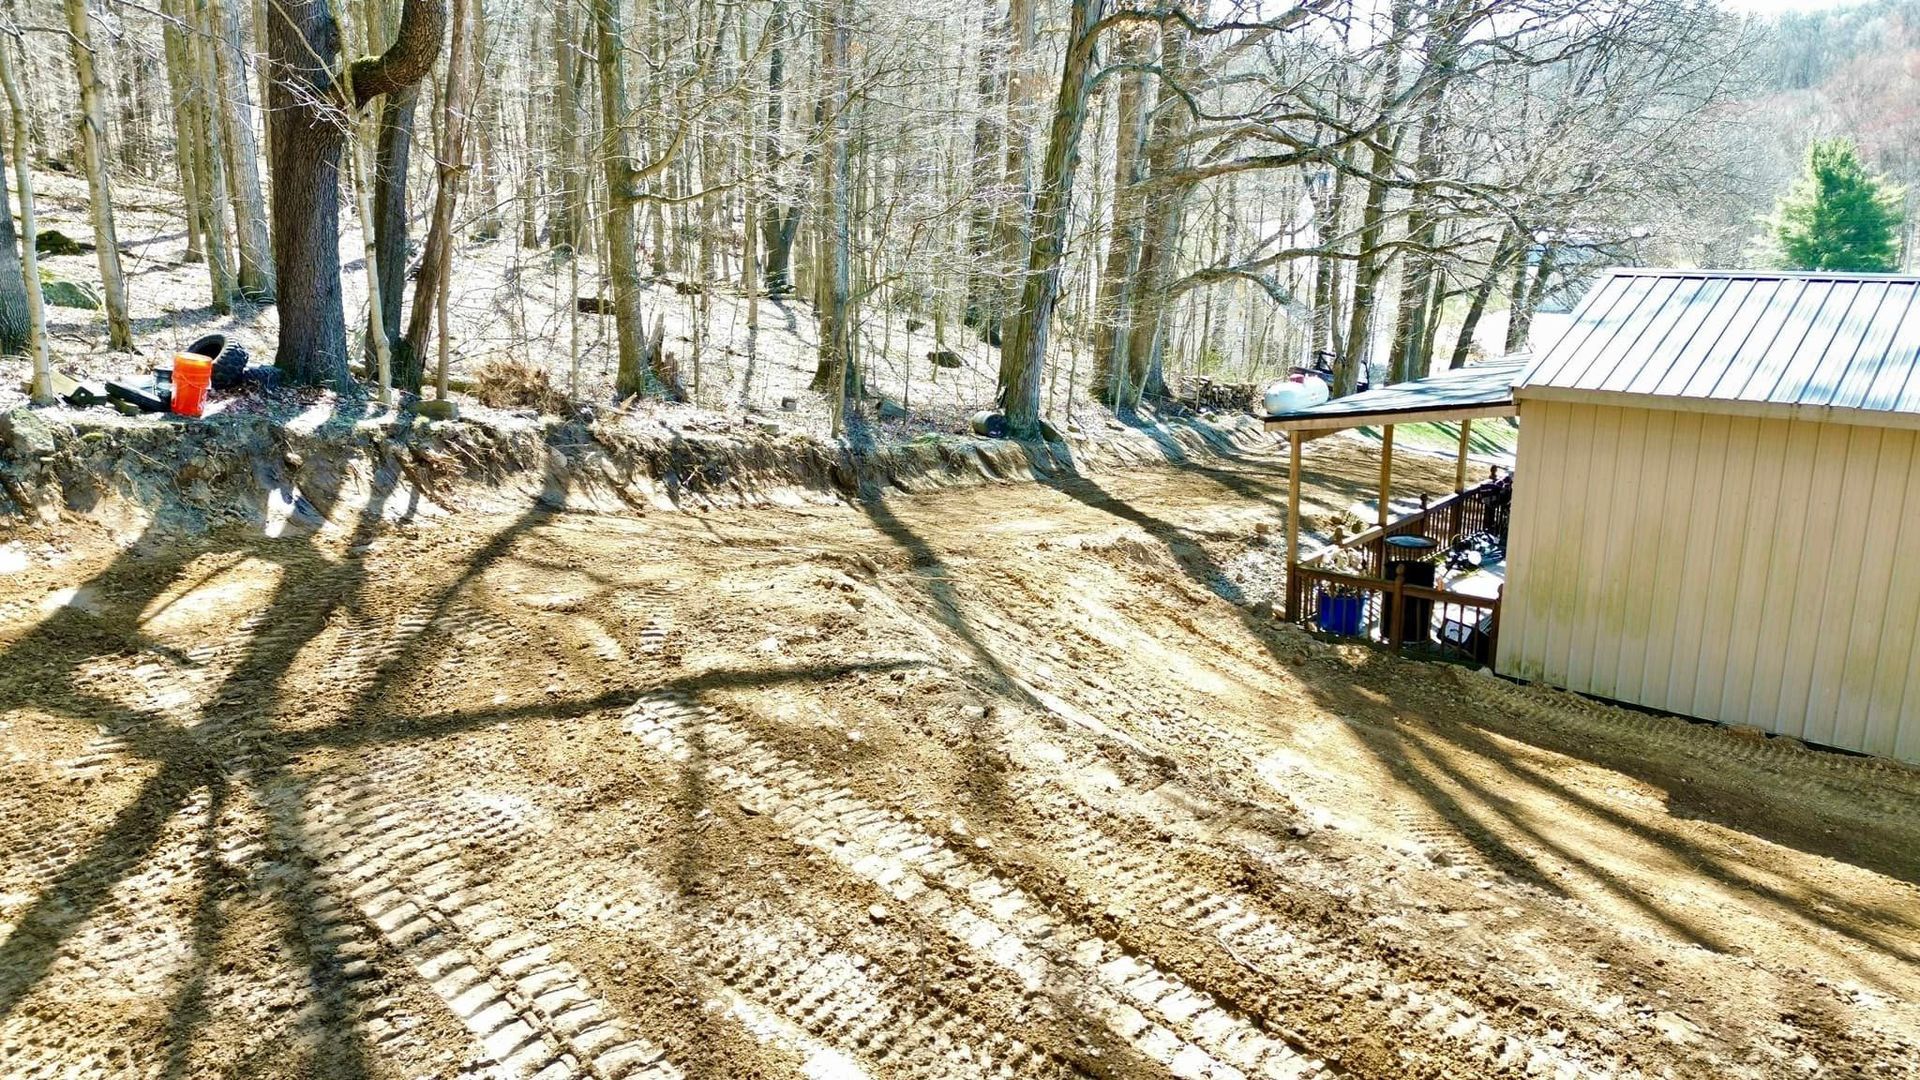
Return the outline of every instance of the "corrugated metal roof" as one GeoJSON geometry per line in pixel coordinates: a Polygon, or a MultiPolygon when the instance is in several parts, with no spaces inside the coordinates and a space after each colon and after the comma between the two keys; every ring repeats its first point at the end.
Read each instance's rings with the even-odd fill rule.
{"type": "Polygon", "coordinates": [[[1567,331],[1523,372],[1515,385],[1523,397],[1531,389],[1629,394],[1748,405],[1920,414],[1920,278],[1879,274],[1618,270],[1596,285],[1581,302],[1567,331]]]}
{"type": "Polygon", "coordinates": [[[1423,379],[1394,384],[1332,400],[1304,410],[1268,418],[1276,426],[1306,420],[1325,421],[1311,426],[1361,426],[1374,421],[1390,423],[1400,416],[1454,410],[1492,408],[1512,405],[1514,379],[1528,364],[1530,357],[1514,356],[1457,369],[1449,369],[1423,379]],[[1351,424],[1332,424],[1337,420],[1351,424]]]}

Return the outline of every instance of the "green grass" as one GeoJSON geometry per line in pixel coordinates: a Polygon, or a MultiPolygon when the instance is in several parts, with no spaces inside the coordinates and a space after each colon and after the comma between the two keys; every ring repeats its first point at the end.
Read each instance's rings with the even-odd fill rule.
{"type": "MultiPolygon", "coordinates": [[[[1442,422],[1395,425],[1395,445],[1450,454],[1457,452],[1459,439],[1459,422],[1442,422]]],[[[1517,440],[1518,428],[1514,418],[1484,418],[1472,422],[1469,438],[1469,452],[1477,455],[1512,457],[1517,440]]],[[[1381,440],[1381,429],[1368,427],[1359,429],[1360,436],[1376,442],[1381,440]]]]}

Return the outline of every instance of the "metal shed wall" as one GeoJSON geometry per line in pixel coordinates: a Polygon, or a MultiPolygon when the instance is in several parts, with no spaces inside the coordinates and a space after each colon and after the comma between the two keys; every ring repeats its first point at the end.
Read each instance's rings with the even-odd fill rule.
{"type": "Polygon", "coordinates": [[[1518,472],[1496,667],[1501,673],[1696,717],[1751,725],[1826,745],[1920,762],[1920,433],[1913,430],[1522,398],[1518,472]]]}

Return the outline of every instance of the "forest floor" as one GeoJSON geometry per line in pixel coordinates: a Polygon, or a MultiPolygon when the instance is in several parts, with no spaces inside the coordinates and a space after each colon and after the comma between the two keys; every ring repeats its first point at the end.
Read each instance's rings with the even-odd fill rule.
{"type": "MultiPolygon", "coordinates": [[[[612,403],[615,366],[611,319],[575,313],[573,297],[603,295],[594,258],[583,255],[576,269],[566,257],[519,245],[511,230],[493,239],[466,239],[456,250],[449,293],[450,376],[465,380],[493,361],[516,361],[546,370],[553,386],[582,402],[612,403]]],[[[48,307],[49,336],[56,366],[81,379],[137,374],[170,363],[172,354],[207,332],[223,332],[264,364],[272,360],[277,337],[277,308],[241,304],[229,315],[212,310],[206,265],[186,262],[184,220],[176,193],[129,182],[116,185],[116,221],[137,355],[107,352],[106,316],[99,310],[48,307]]],[[[817,325],[811,305],[801,298],[761,299],[758,331],[751,331],[737,271],[700,292],[684,292],[668,279],[648,281],[642,296],[647,321],[665,320],[665,344],[695,405],[714,415],[775,414],[793,431],[825,437],[832,421],[827,397],[809,389],[818,357],[817,325]]],[[[869,305],[861,309],[858,324],[867,390],[904,406],[907,415],[874,420],[875,437],[905,439],[929,431],[960,431],[971,412],[993,407],[999,353],[964,325],[949,326],[937,344],[932,326],[906,312],[869,305]],[[940,368],[929,355],[937,349],[949,352],[959,368],[940,368]]],[[[1092,360],[1075,341],[1055,341],[1044,395],[1046,412],[1063,431],[1097,428],[1104,414],[1085,389],[1092,360]]],[[[37,175],[39,227],[91,244],[86,182],[75,175],[46,172],[37,175]]],[[[360,231],[350,214],[343,214],[340,246],[346,319],[355,363],[360,362],[367,293],[360,231]]],[[[41,258],[44,273],[99,289],[98,257],[90,251],[41,258]]],[[[0,412],[24,401],[25,361],[0,358],[0,412]]]]}
{"type": "MultiPolygon", "coordinates": [[[[1286,476],[1272,456],[1248,455],[871,500],[673,513],[488,512],[264,538],[256,527],[131,548],[71,530],[57,567],[0,544],[0,1070],[10,1077],[935,1077],[1920,1076],[1920,771],[1588,702],[1463,668],[1398,660],[1277,625],[1251,595],[1272,567],[1286,476]]],[[[1335,513],[1373,484],[1373,458],[1329,439],[1308,448],[1308,499],[1335,513]]],[[[1446,463],[1407,457],[1403,484],[1450,487],[1446,463]]]]}

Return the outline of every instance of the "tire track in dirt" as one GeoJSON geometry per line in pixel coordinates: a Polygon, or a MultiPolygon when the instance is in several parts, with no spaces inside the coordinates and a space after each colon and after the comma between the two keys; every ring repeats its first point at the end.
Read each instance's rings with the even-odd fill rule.
{"type": "Polygon", "coordinates": [[[711,781],[784,826],[798,842],[821,851],[978,954],[1017,976],[1030,993],[1061,983],[1071,984],[1083,1008],[1143,1057],[1166,1064],[1175,1076],[1300,1078],[1328,1075],[1325,1067],[1142,958],[1050,913],[1042,901],[991,869],[983,869],[962,858],[916,824],[818,779],[805,767],[761,745],[716,711],[673,694],[657,693],[644,697],[625,713],[620,726],[669,761],[684,762],[698,750],[711,781]]]}
{"type": "MultiPolygon", "coordinates": [[[[1363,1030],[1426,1062],[1464,1059],[1479,1068],[1573,1075],[1629,1075],[1632,1071],[1616,1061],[1585,1062],[1532,1036],[1496,1028],[1485,1011],[1458,995],[1397,974],[1392,965],[1298,924],[1283,924],[1251,902],[1186,881],[1157,858],[1124,848],[1094,827],[1075,823],[1062,805],[1048,855],[1102,885],[1102,895],[1083,894],[1081,905],[1118,903],[1152,915],[1188,937],[1215,943],[1233,960],[1279,988],[1292,1026],[1309,1031],[1324,1026],[1313,1011],[1333,1001],[1366,1015],[1337,1017],[1330,1036],[1363,1030]]],[[[1038,791],[1021,793],[1036,805],[1046,801],[1038,791]]]]}
{"type": "Polygon", "coordinates": [[[706,979],[701,991],[757,1016],[748,1026],[813,1060],[837,1057],[856,1070],[855,1057],[872,1063],[882,1075],[944,1080],[985,1076],[1072,1077],[1078,1072],[1044,1050],[972,1018],[963,1009],[937,1001],[866,959],[839,949],[804,919],[757,908],[682,912],[665,884],[630,867],[618,875],[568,873],[569,895],[555,908],[594,924],[646,939],[656,948],[670,950],[706,979]],[[676,925],[688,928],[686,937],[673,937],[676,925]]]}
{"type": "MultiPolygon", "coordinates": [[[[855,1058],[873,1062],[882,1074],[946,1080],[983,1076],[1070,1077],[1077,1072],[1044,1051],[994,1029],[837,949],[802,921],[764,913],[701,911],[691,940],[673,938],[673,928],[686,923],[668,886],[636,865],[610,872],[539,842],[539,825],[492,806],[449,807],[443,797],[409,795],[425,784],[423,753],[409,750],[353,779],[315,788],[314,797],[330,805],[313,813],[317,847],[340,853],[325,864],[331,876],[353,878],[348,896],[404,949],[422,929],[407,929],[412,911],[443,910],[457,932],[476,917],[506,927],[492,881],[511,879],[515,896],[562,897],[553,910],[642,939],[650,947],[692,968],[704,997],[719,1002],[746,1033],[790,1052],[824,1079],[865,1075],[855,1058]],[[382,862],[356,855],[370,845],[384,853],[382,862]],[[484,878],[469,867],[476,862],[495,868],[484,878]],[[355,829],[350,822],[371,816],[371,826],[355,829]]],[[[460,1014],[471,973],[444,985],[438,971],[457,962],[407,954],[460,1014]]],[[[468,947],[427,948],[437,956],[458,950],[458,969],[485,973],[468,947]]],[[[500,1033],[474,1030],[484,1045],[506,1041],[500,1033]]],[[[590,997],[596,1008],[612,1013],[603,997],[590,997]]],[[[522,995],[538,1007],[541,999],[522,986],[522,995]]],[[[497,976],[488,985],[505,990],[497,976]]],[[[520,972],[500,973],[517,982],[520,972]]]]}
{"type": "Polygon", "coordinates": [[[543,1079],[681,1080],[682,1074],[653,1042],[634,1036],[572,965],[553,956],[550,947],[503,919],[490,885],[464,868],[461,849],[522,836],[528,826],[496,807],[482,806],[467,814],[452,815],[429,798],[393,799],[394,770],[367,772],[315,786],[308,813],[310,845],[334,891],[361,913],[463,1022],[494,1075],[543,1079]]]}

